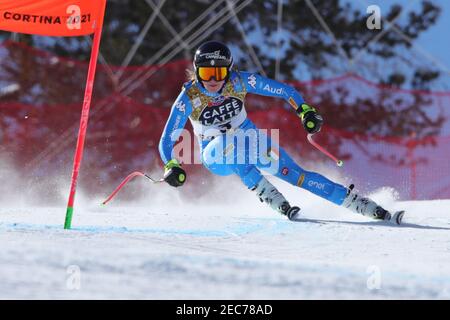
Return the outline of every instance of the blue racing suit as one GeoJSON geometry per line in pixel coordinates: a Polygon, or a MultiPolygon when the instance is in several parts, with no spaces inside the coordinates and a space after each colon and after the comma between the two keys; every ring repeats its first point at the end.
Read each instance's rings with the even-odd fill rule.
{"type": "Polygon", "coordinates": [[[347,188],[328,179],[318,173],[306,171],[293,161],[289,154],[261,130],[258,130],[247,116],[244,104],[246,93],[282,98],[297,110],[302,107],[304,101],[300,94],[292,87],[283,83],[264,77],[255,73],[232,71],[229,78],[220,92],[216,93],[210,93],[197,81],[188,82],[184,84],[182,90],[173,105],[159,144],[159,149],[163,164],[173,159],[173,147],[186,123],[189,117],[200,145],[202,162],[207,169],[216,175],[225,175],[236,174],[249,189],[253,189],[262,178],[261,169],[291,184],[305,189],[336,204],[341,205],[347,193],[347,188]]]}

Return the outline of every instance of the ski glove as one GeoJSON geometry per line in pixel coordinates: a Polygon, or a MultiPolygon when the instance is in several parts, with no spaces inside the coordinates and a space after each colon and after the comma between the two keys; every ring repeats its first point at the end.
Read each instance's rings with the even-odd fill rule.
{"type": "Polygon", "coordinates": [[[164,167],[165,171],[164,176],[164,181],[168,183],[170,185],[174,187],[179,187],[183,185],[186,179],[186,172],[182,169],[180,165],[176,159],[171,159],[164,167]]]}
{"type": "Polygon", "coordinates": [[[320,131],[323,123],[323,119],[322,116],[317,113],[315,109],[311,107],[306,104],[302,104],[302,105],[297,112],[302,121],[302,123],[306,131],[311,134],[316,133],[320,131]]]}

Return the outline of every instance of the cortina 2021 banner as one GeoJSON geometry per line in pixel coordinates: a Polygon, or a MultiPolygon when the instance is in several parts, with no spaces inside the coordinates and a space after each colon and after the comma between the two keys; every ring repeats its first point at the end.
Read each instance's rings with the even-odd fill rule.
{"type": "Polygon", "coordinates": [[[86,35],[94,33],[96,23],[103,13],[102,10],[105,0],[6,0],[0,0],[0,30],[20,33],[44,35],[49,36],[77,36],[86,35]]]}

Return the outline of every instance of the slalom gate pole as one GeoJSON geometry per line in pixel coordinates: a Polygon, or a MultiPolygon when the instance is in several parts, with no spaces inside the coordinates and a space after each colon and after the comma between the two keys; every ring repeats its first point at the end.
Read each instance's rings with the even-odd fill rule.
{"type": "Polygon", "coordinates": [[[141,172],[136,171],[128,175],[119,185],[110,195],[106,200],[102,202],[102,205],[106,205],[125,185],[132,179],[137,176],[141,176],[145,177],[151,181],[153,183],[159,183],[164,181],[164,179],[162,179],[156,180],[145,174],[141,172]]]}
{"type": "Polygon", "coordinates": [[[324,148],[318,144],[318,143],[313,140],[313,134],[308,134],[307,137],[308,142],[318,149],[320,151],[330,158],[335,162],[337,166],[342,167],[343,165],[343,161],[338,159],[330,153],[324,148]]]}
{"type": "Polygon", "coordinates": [[[83,154],[86,132],[88,123],[89,113],[94,82],[101,37],[103,25],[104,15],[106,4],[106,0],[103,5],[101,16],[95,28],[93,43],[88,72],[84,98],[78,135],[73,167],[70,192],[64,225],[64,229],[70,229],[72,220],[74,203],[79,170],[83,154]]]}

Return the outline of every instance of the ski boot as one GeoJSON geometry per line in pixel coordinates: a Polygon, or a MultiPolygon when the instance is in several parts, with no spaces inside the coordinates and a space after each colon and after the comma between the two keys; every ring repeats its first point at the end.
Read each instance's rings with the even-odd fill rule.
{"type": "Polygon", "coordinates": [[[347,208],[354,212],[379,220],[389,221],[400,225],[403,217],[404,211],[395,212],[392,216],[391,213],[380,206],[373,201],[366,197],[362,197],[353,191],[355,185],[351,184],[348,188],[347,195],[342,205],[347,208]]]}
{"type": "Polygon", "coordinates": [[[263,177],[259,183],[251,190],[255,191],[261,202],[265,202],[271,206],[271,208],[288,217],[289,220],[295,220],[298,216],[300,210],[301,209],[295,206],[291,207],[289,203],[281,193],[264,177],[263,177]]]}

